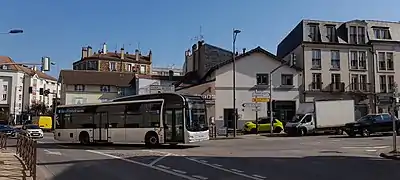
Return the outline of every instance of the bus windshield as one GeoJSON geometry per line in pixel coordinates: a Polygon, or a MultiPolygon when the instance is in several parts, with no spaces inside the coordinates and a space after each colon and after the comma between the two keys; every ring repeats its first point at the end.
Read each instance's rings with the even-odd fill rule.
{"type": "Polygon", "coordinates": [[[190,100],[192,101],[188,101],[188,106],[187,115],[186,122],[187,120],[186,126],[187,130],[192,131],[204,131],[208,130],[208,125],[206,115],[206,106],[205,101],[198,100],[196,101],[190,100]]]}

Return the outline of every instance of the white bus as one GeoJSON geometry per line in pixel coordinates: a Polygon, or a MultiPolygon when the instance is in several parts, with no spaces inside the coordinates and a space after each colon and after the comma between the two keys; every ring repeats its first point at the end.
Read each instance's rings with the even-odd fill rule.
{"type": "Polygon", "coordinates": [[[209,136],[208,124],[206,111],[205,100],[198,96],[183,95],[172,93],[160,93],[156,94],[129,96],[113,100],[112,102],[106,103],[71,105],[63,105],[57,107],[58,122],[54,134],[54,138],[59,141],[78,142],[85,144],[100,142],[119,143],[140,143],[144,142],[147,146],[155,146],[161,144],[167,144],[190,143],[208,140],[209,136]]]}

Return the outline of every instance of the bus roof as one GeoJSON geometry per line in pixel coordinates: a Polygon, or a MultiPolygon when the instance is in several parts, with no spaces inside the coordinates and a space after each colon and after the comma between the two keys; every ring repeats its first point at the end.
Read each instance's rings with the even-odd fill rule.
{"type": "Polygon", "coordinates": [[[159,93],[147,94],[135,95],[127,96],[118,98],[111,100],[114,102],[121,102],[121,100],[129,99],[139,97],[144,97],[148,96],[161,95],[162,97],[166,95],[169,95],[178,96],[184,99],[189,98],[197,98],[195,99],[199,98],[202,99],[202,97],[200,96],[191,95],[183,94],[173,92],[170,92],[166,93],[159,93]]]}
{"type": "Polygon", "coordinates": [[[148,100],[141,100],[125,101],[113,102],[97,103],[78,104],[74,104],[64,105],[57,106],[57,108],[61,108],[76,107],[81,107],[92,106],[109,105],[121,104],[134,103],[147,102],[151,102],[164,101],[164,99],[150,99],[148,100]]]}

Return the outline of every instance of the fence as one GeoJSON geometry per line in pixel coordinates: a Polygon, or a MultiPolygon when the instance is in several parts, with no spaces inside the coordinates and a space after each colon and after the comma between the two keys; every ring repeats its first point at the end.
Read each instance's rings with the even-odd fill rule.
{"type": "Polygon", "coordinates": [[[3,133],[0,133],[0,149],[4,149],[2,148],[6,149],[7,143],[7,135],[3,133]]]}
{"type": "Polygon", "coordinates": [[[37,148],[37,142],[34,140],[26,136],[22,135],[18,135],[17,144],[17,154],[21,157],[24,162],[27,169],[30,173],[30,176],[34,179],[32,180],[36,180],[36,172],[37,148]]]}

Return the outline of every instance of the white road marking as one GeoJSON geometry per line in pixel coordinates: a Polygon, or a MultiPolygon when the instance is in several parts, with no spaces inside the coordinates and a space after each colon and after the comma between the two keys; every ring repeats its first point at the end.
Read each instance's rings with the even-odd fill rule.
{"type": "Polygon", "coordinates": [[[261,178],[265,179],[266,177],[255,174],[252,175],[255,177],[261,178]]]}
{"type": "Polygon", "coordinates": [[[150,168],[156,170],[166,173],[176,176],[181,177],[185,179],[192,180],[199,180],[193,177],[182,174],[177,173],[172,171],[155,166],[153,166],[143,163],[120,157],[112,155],[97,151],[93,150],[87,150],[85,151],[89,152],[105,156],[120,160],[134,164],[139,165],[150,168]]]}
{"type": "Polygon", "coordinates": [[[356,146],[352,147],[342,147],[340,148],[347,149],[383,149],[391,147],[389,146],[372,146],[374,147],[368,146],[369,147],[361,146],[356,146]]]}
{"type": "Polygon", "coordinates": [[[170,169],[170,167],[162,165],[156,165],[159,167],[166,169],[170,169]]]}
{"type": "Polygon", "coordinates": [[[231,170],[239,173],[243,173],[244,171],[236,169],[229,169],[231,170]]]}
{"type": "Polygon", "coordinates": [[[186,174],[186,172],[184,171],[173,169],[172,170],[172,171],[182,174],[186,174]]]}
{"type": "Polygon", "coordinates": [[[368,152],[375,152],[379,150],[376,149],[368,149],[364,151],[368,152]]]}
{"type": "Polygon", "coordinates": [[[207,163],[207,161],[203,160],[199,160],[200,162],[207,163]]]}
{"type": "Polygon", "coordinates": [[[167,154],[163,156],[158,158],[157,159],[150,163],[148,164],[151,166],[152,166],[163,159],[171,155],[172,154],[167,154]]]}
{"type": "Polygon", "coordinates": [[[56,152],[50,151],[46,149],[42,150],[47,154],[56,155],[62,155],[61,152],[56,152]]]}
{"type": "Polygon", "coordinates": [[[342,140],[334,139],[336,140],[331,140],[334,142],[338,142],[342,140]]]}
{"type": "Polygon", "coordinates": [[[202,180],[207,180],[209,178],[197,175],[193,175],[191,176],[202,180]]]}
{"type": "Polygon", "coordinates": [[[207,166],[223,171],[238,175],[244,177],[251,179],[258,180],[262,180],[264,179],[254,177],[249,175],[237,172],[231,170],[216,166],[212,165],[213,164],[204,163],[200,161],[190,158],[185,158],[191,161],[193,161],[207,166]]]}
{"type": "Polygon", "coordinates": [[[218,164],[213,164],[213,165],[218,167],[222,167],[222,165],[218,164]]]}

